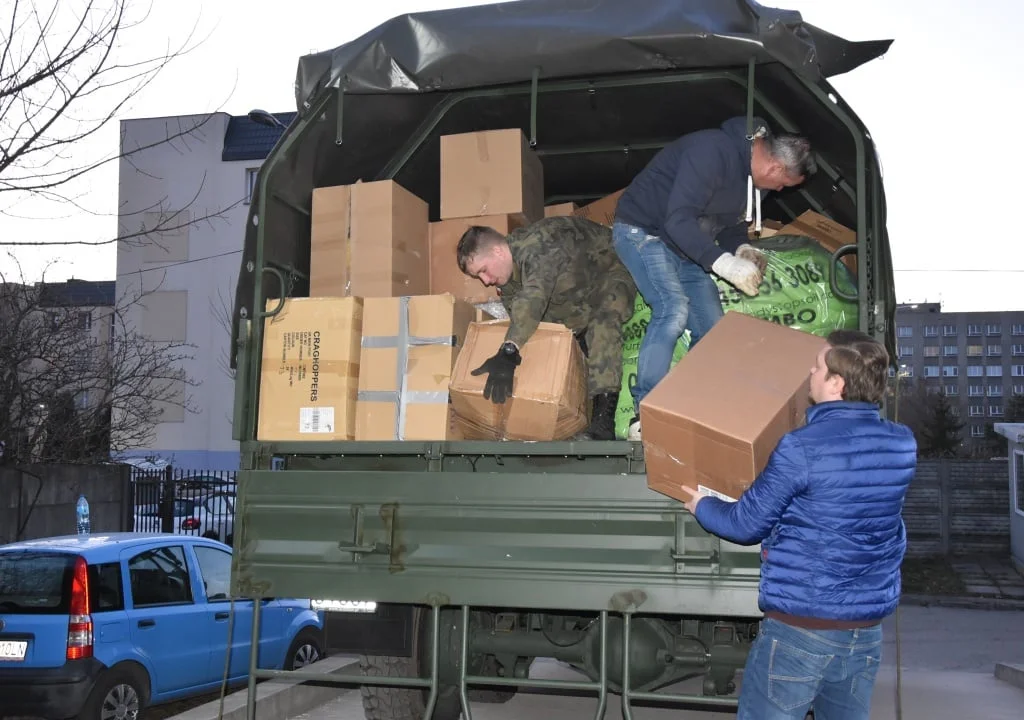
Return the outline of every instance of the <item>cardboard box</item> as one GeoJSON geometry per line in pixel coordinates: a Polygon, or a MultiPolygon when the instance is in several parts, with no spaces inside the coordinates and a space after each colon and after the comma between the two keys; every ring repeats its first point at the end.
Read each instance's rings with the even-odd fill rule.
{"type": "Polygon", "coordinates": [[[500,406],[482,396],[487,374],[474,376],[470,373],[495,354],[504,340],[509,324],[506,319],[483,323],[472,323],[465,346],[459,354],[451,383],[451,398],[457,429],[465,439],[542,441],[568,439],[588,426],[587,370],[584,357],[571,331],[561,324],[542,323],[521,350],[522,362],[515,373],[512,397],[500,406]]]}
{"type": "MultiPolygon", "coordinates": [[[[803,213],[790,223],[778,230],[778,234],[789,235],[800,235],[810,237],[819,242],[824,248],[833,253],[841,247],[852,244],[856,245],[856,232],[818,213],[808,210],[803,213]]],[[[843,257],[842,262],[856,275],[857,259],[855,253],[843,257]]]]}
{"type": "Polygon", "coordinates": [[[310,273],[310,296],[388,297],[429,293],[428,242],[428,204],[393,181],[389,180],[313,189],[310,273]]]}
{"type": "MultiPolygon", "coordinates": [[[[329,298],[287,298],[281,313],[264,321],[264,332],[257,439],[261,441],[308,441],[351,440],[355,438],[355,417],[364,301],[359,298],[329,298]]],[[[269,299],[266,308],[276,307],[278,299],[269,299]]]]}
{"type": "Polygon", "coordinates": [[[593,221],[609,227],[613,225],[615,213],[618,201],[624,190],[623,189],[602,198],[582,207],[577,209],[573,214],[584,217],[593,221]]]}
{"type": "Polygon", "coordinates": [[[544,184],[543,167],[539,156],[531,149],[525,136],[520,129],[506,129],[442,136],[440,142],[440,218],[445,219],[498,215],[520,214],[524,222],[532,222],[544,217],[544,184]]]}
{"type": "Polygon", "coordinates": [[[488,288],[479,281],[462,273],[457,262],[457,249],[458,243],[465,231],[472,225],[482,225],[492,227],[504,235],[523,225],[521,216],[512,214],[443,220],[430,224],[429,246],[430,268],[429,293],[433,295],[450,293],[458,299],[472,303],[482,303],[499,299],[496,288],[488,288]]]}
{"type": "Polygon", "coordinates": [[[568,202],[567,203],[563,203],[545,206],[544,215],[545,217],[568,216],[575,214],[579,207],[576,203],[568,202]]]}
{"type": "Polygon", "coordinates": [[[361,371],[359,375],[355,433],[357,440],[444,440],[449,438],[449,385],[456,356],[466,339],[467,329],[478,311],[472,305],[457,300],[450,294],[392,298],[368,298],[364,300],[361,348],[361,371]]]}
{"type": "Polygon", "coordinates": [[[648,486],[679,501],[688,499],[679,489],[679,485],[709,489],[725,499],[738,499],[762,471],[782,435],[802,425],[809,402],[809,374],[817,354],[826,344],[825,339],[743,314],[729,312],[677,364],[639,404],[648,486]]]}
{"type": "MultiPolygon", "coordinates": [[[[770,220],[762,220],[762,229],[760,235],[760,239],[766,239],[778,234],[783,226],[781,222],[770,220]]],[[[756,241],[758,237],[755,232],[755,226],[752,221],[748,226],[748,236],[752,241],[756,241]]]]}

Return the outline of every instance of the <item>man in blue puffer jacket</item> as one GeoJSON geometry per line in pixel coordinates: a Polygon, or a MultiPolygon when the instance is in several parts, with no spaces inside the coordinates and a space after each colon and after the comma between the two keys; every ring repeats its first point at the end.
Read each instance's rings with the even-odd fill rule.
{"type": "Polygon", "coordinates": [[[745,665],[737,717],[743,720],[803,720],[810,707],[827,720],[868,720],[872,688],[881,656],[881,620],[896,610],[901,592],[900,566],[906,549],[906,534],[901,514],[907,490],[916,470],[917,444],[910,429],[879,416],[890,358],[882,345],[859,331],[843,330],[831,332],[810,373],[811,406],[804,426],[782,437],[762,473],[737,502],[726,502],[684,486],[691,499],[685,504],[707,531],[743,546],[763,542],[759,606],[765,616],[745,665]]]}

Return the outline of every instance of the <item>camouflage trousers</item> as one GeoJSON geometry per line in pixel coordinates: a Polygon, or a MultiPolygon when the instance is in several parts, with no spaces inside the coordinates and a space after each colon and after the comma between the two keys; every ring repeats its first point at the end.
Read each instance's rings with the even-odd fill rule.
{"type": "Polygon", "coordinates": [[[587,358],[589,396],[605,393],[618,393],[621,387],[623,362],[624,324],[633,316],[636,291],[635,284],[629,272],[624,268],[620,271],[614,271],[601,278],[591,297],[590,309],[585,327],[571,328],[575,331],[582,331],[587,358]]]}

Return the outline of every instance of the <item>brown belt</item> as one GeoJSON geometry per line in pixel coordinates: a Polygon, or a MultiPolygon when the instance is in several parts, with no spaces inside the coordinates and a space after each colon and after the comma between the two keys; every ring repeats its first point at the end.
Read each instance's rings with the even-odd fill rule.
{"type": "Polygon", "coordinates": [[[844,620],[817,618],[791,615],[774,611],[765,612],[765,617],[793,626],[813,630],[846,630],[873,626],[880,623],[881,619],[865,620],[844,620]]]}

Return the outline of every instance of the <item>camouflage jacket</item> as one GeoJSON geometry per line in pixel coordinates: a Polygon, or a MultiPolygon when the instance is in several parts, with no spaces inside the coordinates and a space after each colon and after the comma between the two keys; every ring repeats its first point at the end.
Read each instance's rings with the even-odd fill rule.
{"type": "Polygon", "coordinates": [[[560,323],[575,331],[587,326],[593,313],[602,304],[604,280],[608,275],[631,277],[614,250],[611,228],[577,216],[556,216],[543,219],[509,233],[507,238],[513,261],[513,272],[509,282],[500,287],[501,299],[510,316],[510,326],[505,338],[521,346],[532,336],[541,321],[560,323]]]}

